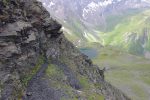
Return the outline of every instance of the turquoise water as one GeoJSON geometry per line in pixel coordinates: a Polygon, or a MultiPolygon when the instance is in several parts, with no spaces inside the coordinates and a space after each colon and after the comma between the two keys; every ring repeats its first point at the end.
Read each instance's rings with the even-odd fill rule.
{"type": "Polygon", "coordinates": [[[91,59],[96,57],[98,54],[97,50],[93,48],[80,48],[81,53],[85,54],[86,55],[91,59]]]}

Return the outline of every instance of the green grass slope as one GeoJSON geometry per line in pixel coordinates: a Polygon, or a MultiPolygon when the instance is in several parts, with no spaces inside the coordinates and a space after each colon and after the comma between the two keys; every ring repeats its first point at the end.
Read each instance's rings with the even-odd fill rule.
{"type": "Polygon", "coordinates": [[[120,89],[125,93],[133,100],[149,100],[150,98],[150,76],[150,60],[140,57],[135,56],[121,51],[122,50],[111,48],[113,47],[106,47],[99,50],[99,55],[94,58],[93,59],[94,63],[99,65],[101,68],[106,67],[105,77],[107,81],[108,81],[115,86],[120,89]]]}
{"type": "Polygon", "coordinates": [[[143,55],[145,51],[149,51],[150,49],[150,45],[149,47],[150,41],[150,10],[147,10],[139,14],[135,15],[131,17],[129,17],[123,21],[119,24],[115,26],[115,29],[109,32],[105,33],[99,33],[101,34],[101,38],[103,38],[103,45],[110,45],[114,46],[121,47],[130,53],[137,55],[143,55]]]}

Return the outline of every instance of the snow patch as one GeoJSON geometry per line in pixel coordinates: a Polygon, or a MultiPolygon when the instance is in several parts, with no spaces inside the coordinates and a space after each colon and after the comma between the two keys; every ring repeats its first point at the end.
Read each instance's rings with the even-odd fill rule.
{"type": "Polygon", "coordinates": [[[93,35],[86,32],[84,32],[84,37],[90,42],[98,42],[98,41],[93,35]]]}
{"type": "MultiPolygon", "coordinates": [[[[93,1],[86,6],[83,10],[83,14],[82,15],[84,19],[88,18],[85,16],[89,13],[91,13],[92,15],[93,11],[95,11],[100,8],[102,7],[106,7],[114,2],[112,1],[114,0],[106,0],[102,2],[101,1],[97,3],[93,2],[93,1]]],[[[119,1],[120,1],[121,0],[119,0],[119,1]]]]}
{"type": "Polygon", "coordinates": [[[51,1],[48,5],[48,8],[50,8],[56,4],[51,1]]]}

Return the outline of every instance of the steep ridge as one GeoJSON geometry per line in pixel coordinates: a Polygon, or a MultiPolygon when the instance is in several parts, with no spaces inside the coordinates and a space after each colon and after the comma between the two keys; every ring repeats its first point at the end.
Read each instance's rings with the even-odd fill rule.
{"type": "Polygon", "coordinates": [[[0,3],[0,99],[3,100],[66,100],[114,100],[131,100],[124,95],[121,91],[115,88],[108,83],[104,79],[104,71],[99,69],[98,66],[94,65],[90,59],[86,56],[80,53],[78,49],[74,47],[72,43],[67,40],[62,33],[61,29],[61,25],[56,21],[52,19],[41,3],[35,0],[1,0],[0,3]]]}

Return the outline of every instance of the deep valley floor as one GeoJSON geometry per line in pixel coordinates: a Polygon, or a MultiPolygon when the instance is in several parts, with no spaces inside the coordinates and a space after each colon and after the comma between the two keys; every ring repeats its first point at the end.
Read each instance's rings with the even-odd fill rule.
{"type": "MultiPolygon", "coordinates": [[[[123,92],[133,100],[149,100],[150,98],[150,60],[140,57],[129,54],[121,51],[122,50],[115,49],[111,47],[104,47],[100,48],[93,48],[97,50],[97,56],[94,57],[90,55],[87,55],[92,58],[93,62],[101,67],[101,69],[106,68],[105,77],[105,79],[116,87],[123,91],[123,92]]],[[[96,52],[91,49],[89,49],[90,51],[88,51],[89,52],[94,51],[92,52],[96,52]]],[[[85,50],[85,54],[87,54],[87,50],[87,47],[85,50]]],[[[82,51],[83,53],[83,48],[82,51]]],[[[94,54],[96,53],[92,53],[94,54]]]]}

